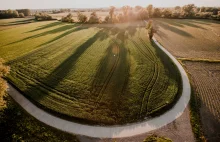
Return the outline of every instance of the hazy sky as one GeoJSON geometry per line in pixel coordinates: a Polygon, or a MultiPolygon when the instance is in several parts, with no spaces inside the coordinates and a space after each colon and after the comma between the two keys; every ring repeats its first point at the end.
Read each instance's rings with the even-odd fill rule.
{"type": "Polygon", "coordinates": [[[152,4],[157,7],[173,7],[178,5],[181,6],[186,4],[193,3],[198,6],[215,6],[220,7],[220,0],[0,0],[0,9],[13,9],[24,8],[37,9],[56,8],[79,8],[108,7],[114,5],[112,6],[120,7],[124,5],[128,5],[133,6],[140,5],[144,7],[148,5],[148,4],[152,4]]]}

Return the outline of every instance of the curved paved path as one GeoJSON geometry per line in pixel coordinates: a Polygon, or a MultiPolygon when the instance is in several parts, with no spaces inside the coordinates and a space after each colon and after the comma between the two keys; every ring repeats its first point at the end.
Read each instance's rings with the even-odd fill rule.
{"type": "Polygon", "coordinates": [[[168,111],[160,116],[143,122],[126,125],[120,126],[104,127],[106,126],[94,126],[84,125],[68,121],[54,116],[37,107],[33,104],[14,88],[10,85],[9,86],[9,95],[19,104],[30,114],[37,119],[42,122],[48,125],[67,132],[75,134],[83,135],[91,137],[104,138],[117,138],[128,137],[148,132],[159,128],[173,121],[181,115],[186,107],[190,99],[190,96],[191,90],[188,78],[186,73],[183,68],[177,60],[165,49],[154,39],[153,38],[154,41],[158,46],[160,48],[171,58],[176,65],[180,71],[182,79],[183,85],[183,90],[182,94],[180,98],[173,108],[168,111]]]}

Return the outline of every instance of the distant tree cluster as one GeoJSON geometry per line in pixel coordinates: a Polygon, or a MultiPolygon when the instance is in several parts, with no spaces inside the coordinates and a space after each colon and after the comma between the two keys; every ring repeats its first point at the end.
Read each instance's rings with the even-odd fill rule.
{"type": "Polygon", "coordinates": [[[31,14],[31,13],[30,9],[17,9],[16,11],[19,13],[23,13],[24,16],[30,16],[31,14]]]}
{"type": "Polygon", "coordinates": [[[71,18],[74,16],[70,13],[65,17],[62,17],[61,21],[64,22],[73,23],[74,21],[75,20],[71,18]]]}
{"type": "Polygon", "coordinates": [[[86,23],[88,18],[87,17],[87,16],[80,12],[77,12],[77,17],[79,22],[82,23],[86,23]]]}
{"type": "Polygon", "coordinates": [[[220,8],[208,7],[197,7],[193,4],[189,4],[182,7],[178,6],[177,6],[174,8],[153,8],[148,6],[147,8],[149,13],[149,17],[154,18],[196,18],[213,19],[220,20],[220,8]],[[152,15],[151,16],[150,11],[152,11],[152,15]]]}
{"type": "Polygon", "coordinates": [[[0,10],[0,19],[16,18],[20,18],[25,17],[23,15],[25,14],[21,13],[17,13],[19,12],[15,10],[9,10],[11,9],[7,10],[0,10]]]}
{"type": "Polygon", "coordinates": [[[52,16],[49,15],[45,13],[38,13],[40,14],[35,14],[35,20],[40,21],[53,20],[52,16]]]}
{"type": "Polygon", "coordinates": [[[101,18],[98,17],[96,13],[97,12],[92,12],[88,21],[88,23],[92,24],[101,23],[102,23],[101,18]]]}
{"type": "Polygon", "coordinates": [[[152,6],[154,5],[149,5],[146,7],[137,6],[133,8],[129,6],[123,6],[120,10],[123,12],[118,14],[115,12],[116,8],[112,6],[111,6],[109,10],[109,15],[107,16],[106,17],[104,21],[106,23],[117,23],[133,21],[141,20],[145,20],[151,18],[206,18],[220,20],[220,8],[208,7],[197,7],[193,4],[189,4],[184,6],[183,7],[177,6],[174,8],[156,8],[152,6]]]}
{"type": "Polygon", "coordinates": [[[58,13],[71,12],[71,9],[61,9],[59,10],[53,10],[52,13],[54,14],[58,13]]]}

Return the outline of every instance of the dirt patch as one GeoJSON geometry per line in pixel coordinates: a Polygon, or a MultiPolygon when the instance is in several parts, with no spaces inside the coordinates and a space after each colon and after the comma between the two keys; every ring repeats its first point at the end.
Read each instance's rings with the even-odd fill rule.
{"type": "Polygon", "coordinates": [[[219,97],[220,93],[220,81],[219,83],[220,77],[220,63],[208,63],[194,62],[190,62],[186,61],[188,62],[184,62],[185,65],[190,74],[191,74],[194,86],[197,93],[197,97],[201,100],[201,104],[200,113],[204,132],[206,137],[208,141],[218,141],[220,138],[220,101],[219,97]]]}

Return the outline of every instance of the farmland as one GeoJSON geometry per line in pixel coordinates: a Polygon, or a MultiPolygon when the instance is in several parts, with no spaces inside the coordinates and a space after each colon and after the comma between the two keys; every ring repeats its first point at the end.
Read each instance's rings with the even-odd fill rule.
{"type": "Polygon", "coordinates": [[[220,60],[219,52],[220,42],[220,22],[216,21],[202,20],[180,20],[182,19],[177,20],[171,19],[173,20],[165,19],[154,19],[154,22],[157,26],[158,32],[156,36],[157,39],[174,55],[178,58],[194,58],[201,59],[220,60]],[[180,44],[183,43],[185,44],[180,44]]]}
{"type": "Polygon", "coordinates": [[[77,122],[108,125],[121,124],[133,122],[162,113],[162,111],[170,108],[175,102],[181,92],[181,80],[178,72],[175,66],[166,55],[147,39],[147,30],[140,23],[120,24],[110,25],[112,24],[96,25],[68,24],[54,21],[48,22],[35,22],[0,31],[0,57],[4,58],[11,67],[11,72],[7,79],[23,92],[25,96],[39,106],[49,111],[54,114],[77,122]]]}
{"type": "Polygon", "coordinates": [[[206,138],[210,141],[215,141],[219,140],[220,117],[219,110],[219,96],[220,92],[219,88],[220,86],[219,82],[220,72],[220,58],[219,54],[220,48],[220,22],[208,20],[185,20],[155,19],[154,23],[155,22],[159,30],[156,37],[160,42],[165,47],[182,62],[189,74],[194,92],[197,99],[196,101],[200,106],[199,110],[203,129],[206,138]]]}

